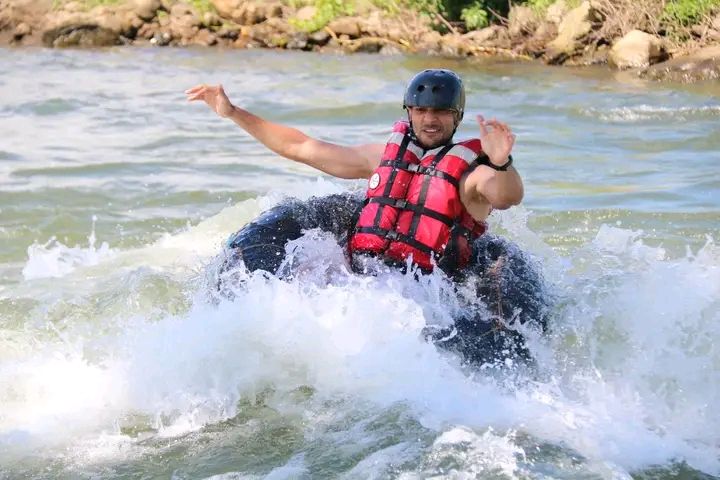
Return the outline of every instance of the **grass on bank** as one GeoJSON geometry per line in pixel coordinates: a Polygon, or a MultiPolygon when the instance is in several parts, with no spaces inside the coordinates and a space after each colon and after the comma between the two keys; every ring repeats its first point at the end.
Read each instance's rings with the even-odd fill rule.
{"type": "Polygon", "coordinates": [[[663,18],[670,24],[675,24],[686,27],[694,25],[710,14],[717,10],[720,15],[720,0],[675,0],[666,2],[663,12],[663,18]]]}

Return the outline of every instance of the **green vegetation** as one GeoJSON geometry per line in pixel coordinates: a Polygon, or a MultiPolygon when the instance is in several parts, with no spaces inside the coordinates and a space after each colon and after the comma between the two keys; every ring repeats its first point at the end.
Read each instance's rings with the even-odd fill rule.
{"type": "Polygon", "coordinates": [[[213,13],[216,11],[214,7],[209,0],[185,0],[188,4],[192,6],[201,17],[205,15],[205,13],[213,13]]]}
{"type": "Polygon", "coordinates": [[[549,7],[553,4],[555,0],[530,0],[526,3],[537,12],[546,12],[549,7]]]}
{"type": "Polygon", "coordinates": [[[720,9],[720,0],[669,0],[665,5],[663,13],[663,21],[670,25],[675,25],[687,27],[697,23],[705,16],[711,13],[715,8],[720,9]]]}
{"type": "Polygon", "coordinates": [[[466,27],[470,30],[479,29],[488,26],[489,22],[488,13],[481,3],[477,2],[471,6],[464,8],[461,12],[461,18],[465,23],[466,27]]]}
{"type": "MultiPolygon", "coordinates": [[[[335,18],[345,15],[352,15],[354,11],[354,7],[353,2],[348,2],[341,0],[315,0],[312,5],[316,8],[316,13],[314,17],[308,20],[291,20],[291,23],[297,28],[307,32],[311,32],[319,30],[326,26],[331,21],[335,18]]],[[[302,2],[295,1],[290,4],[297,7],[303,6],[302,2]]]]}

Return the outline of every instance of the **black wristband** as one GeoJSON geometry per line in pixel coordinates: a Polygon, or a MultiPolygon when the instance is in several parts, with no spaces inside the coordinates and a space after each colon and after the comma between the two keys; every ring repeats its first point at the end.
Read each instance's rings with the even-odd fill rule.
{"type": "Polygon", "coordinates": [[[507,162],[502,165],[498,166],[492,163],[487,155],[483,155],[477,159],[481,165],[485,165],[497,171],[507,171],[513,162],[513,156],[509,154],[507,162]]]}

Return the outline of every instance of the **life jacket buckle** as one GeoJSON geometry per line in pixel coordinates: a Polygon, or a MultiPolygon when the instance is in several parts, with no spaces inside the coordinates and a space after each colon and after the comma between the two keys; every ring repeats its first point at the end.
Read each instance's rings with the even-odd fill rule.
{"type": "Polygon", "coordinates": [[[398,232],[394,230],[391,230],[386,233],[386,238],[393,241],[397,241],[399,238],[398,232]]]}
{"type": "Polygon", "coordinates": [[[405,209],[407,207],[408,203],[409,202],[405,199],[398,199],[396,200],[395,201],[394,206],[401,209],[405,209]]]}
{"type": "Polygon", "coordinates": [[[421,165],[416,163],[413,163],[408,165],[407,170],[410,172],[416,173],[416,172],[420,171],[421,165]]]}

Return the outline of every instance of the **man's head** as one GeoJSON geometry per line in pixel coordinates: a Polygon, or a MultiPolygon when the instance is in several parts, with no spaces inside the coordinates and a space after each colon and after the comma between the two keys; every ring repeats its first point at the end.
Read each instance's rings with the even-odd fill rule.
{"type": "Polygon", "coordinates": [[[421,145],[426,148],[435,148],[448,142],[452,137],[464,114],[465,100],[465,94],[462,82],[458,75],[449,70],[435,69],[419,72],[410,82],[405,93],[403,107],[407,109],[410,122],[414,135],[421,145]]]}

